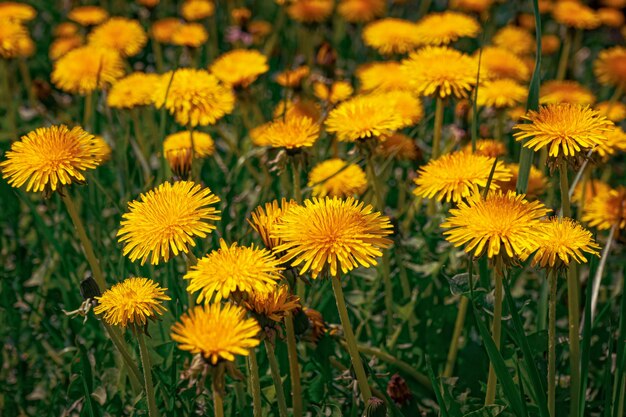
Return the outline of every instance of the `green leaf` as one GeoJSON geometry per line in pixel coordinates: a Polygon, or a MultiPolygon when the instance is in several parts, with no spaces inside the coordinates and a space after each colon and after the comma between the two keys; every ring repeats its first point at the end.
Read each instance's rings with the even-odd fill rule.
{"type": "Polygon", "coordinates": [[[463,415],[463,417],[496,417],[504,411],[506,407],[499,405],[487,405],[477,410],[463,415]]]}

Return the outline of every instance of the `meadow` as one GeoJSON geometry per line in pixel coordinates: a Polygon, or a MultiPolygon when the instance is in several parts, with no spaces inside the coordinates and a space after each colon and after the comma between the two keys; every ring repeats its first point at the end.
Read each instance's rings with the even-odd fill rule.
{"type": "Polygon", "coordinates": [[[0,361],[0,416],[18,416],[415,417],[419,416],[620,417],[626,415],[626,309],[623,248],[626,225],[626,102],[625,0],[274,0],[0,0],[0,361]]]}

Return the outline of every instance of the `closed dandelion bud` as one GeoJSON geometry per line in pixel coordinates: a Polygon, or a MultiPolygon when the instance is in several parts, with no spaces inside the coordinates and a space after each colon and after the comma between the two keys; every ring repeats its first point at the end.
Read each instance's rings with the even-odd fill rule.
{"type": "Polygon", "coordinates": [[[396,373],[391,378],[388,384],[386,389],[387,393],[392,400],[397,404],[401,406],[406,404],[412,399],[412,395],[404,379],[400,375],[396,373]]]}
{"type": "Polygon", "coordinates": [[[335,51],[329,43],[325,42],[320,46],[317,52],[316,56],[316,60],[317,64],[323,67],[334,68],[336,62],[337,56],[335,51]]]}
{"type": "Polygon", "coordinates": [[[96,282],[91,275],[81,281],[80,286],[80,292],[84,300],[93,299],[97,297],[101,296],[101,293],[96,282]]]}
{"type": "Polygon", "coordinates": [[[192,152],[190,148],[182,148],[178,149],[173,149],[166,152],[165,156],[170,166],[173,175],[176,180],[186,180],[190,179],[193,156],[192,152]]]}
{"type": "Polygon", "coordinates": [[[376,397],[371,397],[368,401],[363,417],[387,417],[387,408],[384,402],[380,399],[376,397]]]}

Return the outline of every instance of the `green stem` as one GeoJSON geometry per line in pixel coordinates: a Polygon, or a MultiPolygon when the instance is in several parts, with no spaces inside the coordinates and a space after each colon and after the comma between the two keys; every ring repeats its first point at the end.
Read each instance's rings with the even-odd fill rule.
{"type": "MultiPolygon", "coordinates": [[[[494,312],[492,328],[492,336],[495,344],[498,349],[500,348],[501,335],[502,313],[503,288],[502,283],[502,259],[499,255],[496,260],[495,281],[494,304],[494,312]]],[[[497,381],[497,377],[492,363],[490,363],[487,387],[485,401],[485,405],[492,405],[495,401],[497,381]]]]}
{"type": "Polygon", "coordinates": [[[302,204],[302,199],[301,180],[300,173],[296,166],[295,160],[291,159],[291,166],[293,181],[293,190],[294,198],[298,204],[302,204]]]}
{"type": "Polygon", "coordinates": [[[565,37],[563,43],[556,76],[556,80],[560,81],[564,80],[566,74],[572,42],[570,30],[566,30],[565,37]]]}
{"type": "Polygon", "coordinates": [[[345,302],[340,276],[336,276],[331,278],[334,293],[339,314],[344,333],[349,354],[350,354],[352,363],[359,387],[364,403],[367,403],[372,396],[371,391],[361,359],[348,314],[345,302]]]}
{"type": "Polygon", "coordinates": [[[248,356],[249,372],[249,387],[253,401],[253,413],[254,417],[262,417],[261,394],[260,382],[258,365],[256,355],[256,350],[251,350],[248,356]]]}
{"type": "Polygon", "coordinates": [[[571,209],[569,195],[569,187],[568,176],[567,163],[564,158],[560,158],[558,162],[559,166],[560,186],[561,200],[562,212],[562,216],[567,217],[571,217],[571,209]]]}
{"type": "Polygon", "coordinates": [[[91,130],[91,123],[93,108],[93,92],[89,92],[85,97],[84,103],[83,126],[85,130],[91,130]]]}
{"type": "Polygon", "coordinates": [[[443,373],[443,377],[451,377],[453,373],[455,363],[459,348],[459,342],[463,331],[469,300],[466,296],[462,296],[460,300],[456,319],[451,342],[448,352],[446,363],[443,373]]]}
{"type": "Polygon", "coordinates": [[[298,356],[295,333],[293,317],[292,313],[288,313],[285,319],[286,337],[290,372],[292,396],[292,413],[293,417],[301,417],[303,408],[302,403],[301,383],[300,370],[298,362],[298,356]]]}
{"type": "MultiPolygon", "coordinates": [[[[213,389],[214,411],[214,416],[217,417],[224,417],[224,412],[223,401],[221,393],[220,393],[218,388],[216,388],[216,384],[212,384],[213,386],[212,391],[213,389]]],[[[220,377],[223,378],[223,375],[220,377]]]]}
{"type": "Polygon", "coordinates": [[[150,417],[158,417],[159,413],[156,404],[154,388],[152,378],[152,369],[148,350],[145,341],[145,337],[140,330],[137,335],[140,351],[140,353],[143,370],[145,385],[146,396],[148,405],[148,412],[150,417]]]}
{"type": "Polygon", "coordinates": [[[29,100],[29,104],[31,107],[35,107],[37,101],[32,86],[32,80],[29,69],[25,60],[22,56],[18,60],[18,65],[22,80],[23,80],[25,89],[26,89],[28,98],[29,100]]]}
{"type": "Polygon", "coordinates": [[[441,142],[443,123],[443,113],[444,108],[443,103],[443,99],[439,95],[436,99],[436,104],[434,124],[434,129],[433,144],[432,149],[431,160],[438,158],[440,153],[441,142]]]}
{"type": "Polygon", "coordinates": [[[548,405],[549,415],[552,417],[556,417],[555,410],[556,375],[556,354],[555,350],[556,342],[556,307],[557,285],[557,272],[554,270],[548,271],[549,289],[549,323],[548,328],[549,340],[548,363],[548,405]]]}
{"type": "Polygon", "coordinates": [[[9,133],[16,139],[17,134],[16,117],[16,100],[13,99],[11,89],[11,78],[9,62],[5,59],[0,58],[0,69],[2,72],[2,99],[6,105],[7,113],[5,117],[7,121],[9,133]]]}
{"type": "Polygon", "coordinates": [[[568,315],[570,359],[571,376],[570,379],[570,400],[571,404],[570,417],[578,417],[580,396],[580,348],[579,325],[578,279],[574,268],[570,267],[567,271],[568,293],[568,315]]]}
{"type": "Polygon", "coordinates": [[[129,369],[128,375],[131,385],[136,392],[140,390],[142,377],[140,371],[125,345],[121,334],[118,329],[107,324],[106,322],[102,321],[106,331],[114,345],[122,357],[124,365],[129,369]]]}
{"type": "Polygon", "coordinates": [[[271,375],[274,383],[279,411],[280,417],[288,417],[287,409],[283,386],[279,368],[276,358],[274,348],[271,343],[267,340],[265,340],[265,344],[267,356],[270,366],[271,375]]]}

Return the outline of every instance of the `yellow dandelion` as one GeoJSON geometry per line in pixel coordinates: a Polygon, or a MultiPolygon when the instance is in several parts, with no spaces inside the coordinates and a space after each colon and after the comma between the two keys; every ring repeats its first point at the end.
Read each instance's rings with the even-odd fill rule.
{"type": "Polygon", "coordinates": [[[208,0],[187,0],[182,3],[181,9],[181,14],[184,19],[188,21],[195,21],[205,19],[213,15],[215,11],[215,6],[213,2],[208,0]]]}
{"type": "Polygon", "coordinates": [[[593,196],[589,202],[584,207],[582,221],[586,223],[591,227],[594,227],[600,230],[605,230],[615,226],[621,229],[626,228],[626,187],[619,186],[615,189],[610,189],[604,192],[599,192],[593,196]]]}
{"type": "MultiPolygon", "coordinates": [[[[526,192],[526,198],[530,200],[535,199],[542,195],[548,186],[548,179],[542,171],[531,165],[528,180],[526,192]]],[[[498,181],[498,184],[503,193],[510,191],[515,191],[519,175],[519,164],[511,163],[505,165],[512,175],[510,179],[506,181],[498,181]]]]}
{"type": "Polygon", "coordinates": [[[482,106],[498,108],[510,108],[525,102],[527,95],[527,88],[511,79],[495,79],[497,80],[487,81],[479,86],[477,94],[477,105],[482,106]]]}
{"type": "Polygon", "coordinates": [[[587,88],[575,81],[559,81],[553,80],[542,83],[540,90],[540,103],[544,104],[553,103],[565,103],[585,105],[590,105],[594,103],[596,99],[594,94],[587,88]]]}
{"type": "Polygon", "coordinates": [[[482,13],[486,11],[491,7],[495,0],[450,0],[450,8],[457,9],[469,12],[482,13]]]}
{"type": "Polygon", "coordinates": [[[419,158],[421,153],[415,141],[410,137],[404,134],[397,132],[386,137],[384,141],[380,141],[377,152],[386,157],[393,157],[399,160],[415,160],[419,158]]]}
{"type": "Polygon", "coordinates": [[[587,261],[585,254],[600,256],[598,252],[600,248],[594,240],[591,233],[577,222],[569,218],[562,218],[554,217],[546,221],[540,223],[540,233],[536,242],[536,250],[531,265],[536,266],[538,265],[543,268],[550,268],[559,269],[568,266],[571,260],[577,263],[586,263],[587,261]]]}
{"type": "Polygon", "coordinates": [[[595,150],[600,156],[606,158],[617,153],[626,151],[626,133],[620,126],[614,126],[610,131],[606,133],[606,141],[596,147],[595,150]]]}
{"type": "Polygon", "coordinates": [[[171,339],[179,343],[178,348],[196,354],[200,354],[214,365],[221,361],[235,361],[235,355],[247,356],[250,350],[258,345],[260,341],[257,337],[261,330],[257,321],[251,318],[246,318],[246,309],[232,304],[223,304],[217,303],[211,305],[197,306],[183,314],[179,322],[173,325],[171,331],[171,339]]]}
{"type": "Polygon", "coordinates": [[[111,147],[108,142],[104,140],[104,138],[98,135],[95,135],[93,140],[94,140],[96,148],[96,153],[101,155],[102,164],[110,159],[112,151],[111,147]]]}
{"type": "Polygon", "coordinates": [[[8,19],[4,17],[0,17],[0,58],[8,59],[16,57],[21,55],[21,45],[24,39],[28,37],[28,32],[21,22],[17,20],[8,19]]]}
{"type": "MultiPolygon", "coordinates": [[[[417,187],[414,191],[415,195],[429,199],[457,203],[470,196],[479,193],[481,188],[486,187],[494,162],[494,158],[460,151],[444,155],[429,162],[418,170],[418,176],[414,181],[417,187]]],[[[498,181],[506,181],[511,178],[511,174],[501,161],[497,161],[493,176],[492,189],[498,188],[498,181]]]]}
{"type": "Polygon", "coordinates": [[[18,41],[17,56],[27,58],[33,56],[35,51],[35,44],[30,36],[26,36],[19,39],[18,41]]]}
{"type": "Polygon", "coordinates": [[[607,7],[609,8],[599,8],[597,11],[597,15],[601,23],[602,24],[609,27],[618,28],[624,25],[625,20],[624,15],[619,9],[613,8],[607,7]]]}
{"type": "Polygon", "coordinates": [[[311,147],[317,140],[320,134],[319,127],[310,117],[303,117],[293,116],[274,120],[265,128],[259,133],[258,142],[263,143],[275,148],[283,148],[293,150],[306,147],[311,147]]]}
{"type": "Polygon", "coordinates": [[[586,106],[566,104],[552,104],[540,107],[539,111],[530,111],[522,118],[530,122],[513,126],[519,131],[514,134],[516,141],[528,140],[522,145],[536,151],[545,147],[549,147],[549,156],[553,157],[564,156],[573,156],[582,151],[589,150],[606,142],[606,134],[611,130],[613,123],[603,117],[596,111],[586,106]]]}
{"type": "Polygon", "coordinates": [[[249,22],[247,27],[248,31],[252,36],[254,44],[260,44],[266,36],[272,33],[273,28],[270,22],[262,20],[254,20],[249,22]]]}
{"type": "Polygon", "coordinates": [[[561,46],[561,42],[560,38],[556,35],[551,34],[547,34],[542,36],[541,43],[542,48],[541,50],[543,55],[551,55],[557,52],[561,46]]]}
{"type": "Polygon", "coordinates": [[[199,23],[186,23],[178,25],[171,35],[169,43],[179,46],[184,46],[192,48],[198,48],[205,44],[209,36],[203,25],[199,23]]]}
{"type": "Polygon", "coordinates": [[[107,104],[113,108],[121,108],[128,109],[140,106],[146,106],[152,104],[153,93],[156,85],[160,82],[160,76],[156,74],[149,74],[141,72],[136,72],[116,81],[113,85],[107,97],[107,104]]]}
{"type": "Polygon", "coordinates": [[[243,27],[245,23],[249,21],[252,15],[252,11],[245,7],[237,7],[232,9],[230,13],[233,20],[236,25],[243,27]]]}
{"type": "Polygon", "coordinates": [[[229,298],[232,293],[241,293],[248,294],[255,292],[259,294],[271,292],[282,277],[280,262],[268,250],[250,246],[239,246],[235,242],[229,247],[224,240],[220,238],[220,248],[199,259],[197,264],[191,267],[183,279],[189,280],[187,291],[191,293],[199,291],[197,299],[198,304],[204,300],[208,303],[212,300],[216,302],[229,298]]]}
{"type": "Polygon", "coordinates": [[[417,95],[425,96],[435,96],[443,98],[453,95],[458,98],[467,97],[469,91],[476,82],[477,61],[464,53],[448,47],[435,47],[429,46],[410,54],[408,58],[403,62],[402,69],[410,79],[410,84],[417,95]]]}
{"type": "Polygon", "coordinates": [[[284,198],[279,202],[275,200],[262,206],[258,206],[251,214],[251,220],[247,221],[260,237],[267,249],[272,250],[277,246],[279,246],[282,242],[281,240],[270,236],[272,233],[274,227],[280,219],[283,214],[292,207],[296,206],[298,204],[293,200],[287,200],[284,198]]]}
{"type": "Polygon", "coordinates": [[[606,101],[595,104],[595,109],[603,116],[612,121],[616,123],[626,119],[626,106],[622,103],[617,101],[613,102],[609,101],[606,101]]]}
{"type": "Polygon", "coordinates": [[[594,29],[601,25],[600,19],[595,11],[582,3],[574,0],[558,1],[552,8],[552,15],[557,22],[565,26],[572,27],[578,29],[594,29]]]}
{"type": "Polygon", "coordinates": [[[27,4],[19,2],[9,1],[0,2],[0,16],[7,19],[25,22],[33,20],[37,14],[36,10],[31,6],[27,4]]]}
{"type": "Polygon", "coordinates": [[[246,87],[256,80],[259,76],[267,72],[269,69],[266,56],[255,50],[238,49],[228,52],[217,58],[210,67],[210,71],[219,79],[226,84],[237,87],[246,87]]]}
{"type": "Polygon", "coordinates": [[[338,103],[347,99],[352,95],[354,91],[352,85],[346,81],[335,81],[329,86],[322,82],[317,82],[313,83],[313,92],[316,97],[323,101],[327,101],[333,104],[338,103]]]}
{"type": "Polygon", "coordinates": [[[192,142],[191,138],[193,135],[193,156],[199,158],[203,158],[212,155],[215,151],[215,145],[213,139],[209,134],[204,132],[194,131],[190,134],[190,131],[181,131],[167,136],[164,141],[163,146],[163,153],[167,156],[169,152],[176,151],[182,149],[187,149],[191,150],[192,146],[192,142]]]}
{"type": "Polygon", "coordinates": [[[149,8],[153,8],[157,6],[159,4],[160,0],[137,0],[137,3],[145,7],[149,8]]]}
{"type": "Polygon", "coordinates": [[[100,7],[96,6],[81,6],[73,9],[68,13],[68,19],[73,21],[83,26],[90,26],[99,24],[105,21],[109,16],[108,12],[104,9],[100,7]]]}
{"type": "Polygon", "coordinates": [[[58,88],[69,93],[76,93],[85,95],[112,83],[116,80],[124,75],[124,64],[122,59],[116,51],[91,45],[76,48],[67,53],[55,62],[51,76],[52,83],[58,88]]]}
{"type": "Polygon", "coordinates": [[[306,77],[308,77],[310,70],[308,66],[303,66],[298,67],[291,70],[286,70],[280,73],[276,77],[276,82],[280,85],[284,87],[292,87],[290,88],[298,87],[306,77]]]}
{"type": "Polygon", "coordinates": [[[102,314],[104,321],[111,325],[120,326],[124,328],[131,327],[139,331],[148,324],[148,319],[153,320],[167,311],[161,302],[172,299],[164,293],[168,288],[162,288],[155,282],[147,278],[133,277],[125,280],[111,287],[100,296],[95,297],[99,304],[94,308],[94,312],[98,315],[102,314]]]}
{"type": "Polygon", "coordinates": [[[377,138],[383,135],[387,135],[407,125],[407,121],[398,113],[394,107],[388,105],[381,99],[380,95],[374,94],[366,96],[357,96],[340,104],[330,112],[328,117],[325,123],[327,132],[336,134],[339,141],[351,142],[371,138],[377,138]]]}
{"type": "Polygon", "coordinates": [[[626,0],[601,0],[600,2],[603,6],[617,8],[622,8],[626,7],[626,0]]]}
{"type": "Polygon", "coordinates": [[[619,46],[617,46],[612,48],[601,51],[598,55],[598,57],[594,63],[594,73],[601,84],[623,88],[626,84],[626,48],[619,46]]]}
{"type": "Polygon", "coordinates": [[[185,24],[178,18],[164,18],[156,21],[152,24],[150,32],[153,39],[160,43],[171,43],[173,35],[180,26],[185,24]]]}
{"type": "Polygon", "coordinates": [[[523,194],[518,195],[513,192],[503,193],[499,191],[489,193],[485,200],[479,194],[475,194],[466,201],[460,201],[458,208],[450,209],[450,215],[440,227],[447,229],[443,233],[446,239],[456,247],[466,245],[464,251],[468,253],[473,253],[474,257],[480,257],[486,252],[489,259],[499,255],[514,259],[532,251],[535,247],[535,242],[539,237],[539,231],[540,219],[550,211],[540,201],[528,202],[523,194]]]}
{"type": "Polygon", "coordinates": [[[380,92],[372,94],[380,103],[386,103],[386,105],[394,110],[405,123],[400,127],[402,128],[414,125],[420,122],[424,115],[424,110],[420,98],[411,92],[407,91],[395,90],[396,91],[380,92]]]}
{"type": "Polygon", "coordinates": [[[611,187],[606,183],[600,180],[590,179],[586,181],[580,181],[576,186],[573,193],[571,201],[580,205],[585,206],[590,203],[592,199],[596,196],[601,195],[607,195],[611,191],[611,187]]]}
{"type": "Polygon", "coordinates": [[[219,212],[212,206],[221,200],[208,189],[189,181],[180,181],[173,184],[166,182],[140,196],[140,200],[131,201],[128,205],[129,211],[122,216],[121,227],[117,234],[119,242],[124,244],[123,255],[128,256],[131,261],[141,260],[142,266],[150,257],[150,263],[154,265],[159,264],[162,260],[167,262],[172,254],[176,256],[180,252],[188,253],[190,246],[195,246],[194,236],[204,238],[216,228],[212,222],[220,219],[219,212]]]}
{"type": "Polygon", "coordinates": [[[308,117],[313,120],[320,120],[321,116],[321,110],[319,104],[311,100],[296,98],[292,100],[281,100],[274,110],[273,115],[274,118],[308,117]]]}
{"type": "Polygon", "coordinates": [[[356,164],[350,164],[338,158],[334,158],[317,164],[311,171],[308,178],[308,186],[312,188],[312,196],[322,198],[327,196],[340,198],[358,195],[362,194],[367,187],[367,178],[365,172],[356,164]]]}
{"type": "Polygon", "coordinates": [[[327,19],[331,15],[334,5],[334,0],[293,0],[287,8],[287,14],[293,19],[300,22],[309,23],[318,23],[327,19]]]}
{"type": "Polygon", "coordinates": [[[157,108],[165,107],[170,113],[174,115],[177,122],[184,126],[203,126],[214,124],[225,115],[230,113],[234,110],[235,97],[231,89],[221,85],[216,77],[204,70],[182,68],[172,72],[165,73],[156,87],[153,99],[157,108]]]}
{"type": "Polygon", "coordinates": [[[465,14],[452,11],[447,11],[439,13],[431,13],[426,16],[417,23],[420,43],[427,45],[434,45],[438,46],[452,43],[463,37],[475,38],[480,31],[480,26],[474,18],[465,14]]]}
{"type": "Polygon", "coordinates": [[[299,297],[292,295],[287,285],[280,285],[271,291],[266,293],[260,293],[254,292],[250,293],[244,302],[244,306],[262,321],[269,320],[276,322],[282,322],[286,315],[291,312],[300,308],[300,304],[299,297]]]}
{"type": "Polygon", "coordinates": [[[76,49],[84,44],[84,39],[79,35],[73,35],[56,39],[51,43],[49,51],[49,56],[52,61],[56,61],[70,51],[76,49]]]}
{"type": "Polygon", "coordinates": [[[363,65],[357,68],[356,75],[359,80],[362,92],[373,92],[371,91],[381,92],[397,90],[405,90],[410,88],[410,78],[408,74],[401,70],[401,63],[394,61],[386,61],[382,62],[374,62],[363,65]]]}
{"type": "Polygon", "coordinates": [[[518,27],[509,25],[499,29],[493,37],[492,42],[497,47],[507,49],[517,55],[524,55],[534,53],[536,44],[533,36],[525,29],[518,27]]]}
{"type": "Polygon", "coordinates": [[[88,37],[89,43],[99,47],[108,48],[117,51],[124,57],[130,57],[138,54],[147,42],[147,36],[141,25],[137,20],[120,17],[114,17],[94,28],[88,37]]]}
{"type": "Polygon", "coordinates": [[[383,0],[341,0],[337,8],[338,13],[348,22],[355,23],[363,23],[368,22],[376,18],[384,15],[386,7],[386,2],[383,0]]]}
{"type": "Polygon", "coordinates": [[[62,22],[57,25],[54,29],[53,33],[55,37],[60,37],[58,38],[66,37],[70,37],[79,34],[79,26],[74,23],[70,22],[62,22]]]}
{"type": "MultiPolygon", "coordinates": [[[[481,79],[502,78],[507,78],[516,80],[522,82],[529,80],[531,73],[522,59],[508,49],[489,46],[482,49],[481,62],[480,61],[481,71],[481,79]]],[[[478,54],[473,55],[477,61],[478,54]]]]}
{"type": "Polygon", "coordinates": [[[327,197],[323,199],[314,198],[305,201],[303,206],[293,207],[281,216],[281,221],[275,225],[271,237],[282,239],[283,244],[273,249],[277,252],[285,251],[285,255],[281,261],[290,263],[292,267],[300,267],[300,276],[309,271],[314,279],[324,270],[328,270],[331,276],[337,276],[339,269],[345,274],[360,265],[367,267],[377,264],[376,258],[382,256],[382,249],[386,248],[393,242],[385,236],[392,234],[392,226],[388,218],[375,211],[371,206],[350,198],[345,200],[327,197]]]}
{"type": "Polygon", "coordinates": [[[362,36],[365,44],[375,49],[380,53],[385,55],[398,54],[404,54],[414,50],[421,44],[419,27],[416,23],[406,20],[395,18],[383,18],[368,24],[363,30],[362,36]]]}
{"type": "MultiPolygon", "coordinates": [[[[476,148],[474,153],[476,154],[494,158],[506,155],[507,151],[506,145],[501,141],[496,140],[492,139],[478,139],[476,142],[476,148]]],[[[472,144],[468,143],[463,149],[463,151],[471,153],[472,151],[472,144]]]]}
{"type": "Polygon", "coordinates": [[[260,147],[270,146],[270,143],[268,142],[268,138],[264,133],[273,122],[267,122],[249,130],[248,134],[253,144],[260,147]]]}
{"type": "Polygon", "coordinates": [[[18,188],[26,184],[26,191],[54,191],[65,185],[76,183],[83,183],[86,179],[83,173],[90,169],[95,169],[102,161],[104,154],[92,135],[86,132],[81,127],[75,127],[70,130],[64,125],[36,129],[11,144],[11,149],[6,152],[7,159],[0,163],[4,179],[7,179],[11,186],[18,188]]]}

